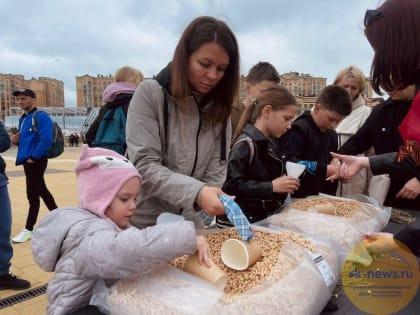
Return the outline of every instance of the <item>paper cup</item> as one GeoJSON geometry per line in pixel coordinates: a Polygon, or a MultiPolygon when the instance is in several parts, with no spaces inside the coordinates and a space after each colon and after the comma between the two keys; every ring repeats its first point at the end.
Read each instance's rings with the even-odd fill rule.
{"type": "Polygon", "coordinates": [[[331,203],[325,203],[321,204],[315,205],[309,208],[308,209],[309,212],[315,212],[322,213],[330,215],[336,215],[336,207],[331,203]]]}
{"type": "Polygon", "coordinates": [[[187,272],[205,280],[213,284],[220,289],[224,291],[227,281],[227,276],[225,272],[211,260],[211,265],[212,266],[208,267],[204,264],[200,265],[197,253],[188,257],[185,261],[183,265],[183,271],[187,272]]]}
{"type": "Polygon", "coordinates": [[[241,240],[235,239],[227,239],[223,244],[221,250],[221,258],[224,264],[229,267],[235,270],[245,270],[249,267],[255,263],[261,258],[262,254],[261,248],[254,242],[246,242],[241,240]]]}
{"type": "Polygon", "coordinates": [[[295,178],[298,179],[305,169],[305,165],[300,164],[287,161],[286,164],[286,169],[287,175],[295,178]]]}

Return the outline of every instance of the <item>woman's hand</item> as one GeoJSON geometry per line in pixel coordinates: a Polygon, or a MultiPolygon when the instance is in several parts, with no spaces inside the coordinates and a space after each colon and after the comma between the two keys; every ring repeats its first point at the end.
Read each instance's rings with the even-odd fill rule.
{"type": "Polygon", "coordinates": [[[273,192],[278,193],[291,193],[298,189],[299,189],[300,185],[299,180],[293,177],[289,176],[282,176],[272,180],[273,190],[273,192]]]}
{"type": "Polygon", "coordinates": [[[337,158],[333,158],[329,164],[327,166],[327,172],[326,174],[327,180],[331,180],[338,179],[343,183],[347,183],[351,181],[351,178],[340,178],[340,169],[341,163],[339,159],[337,158]]]}
{"type": "Polygon", "coordinates": [[[204,264],[208,267],[212,266],[211,265],[211,256],[209,248],[209,244],[204,236],[198,235],[200,236],[196,236],[196,246],[198,258],[200,264],[204,264]]]}
{"type": "Polygon", "coordinates": [[[337,170],[331,176],[327,177],[327,180],[341,179],[348,180],[358,173],[361,169],[370,167],[368,157],[360,156],[341,155],[331,152],[332,157],[340,160],[340,164],[337,166],[337,170]]]}
{"type": "Polygon", "coordinates": [[[208,214],[212,216],[225,214],[224,206],[217,196],[222,195],[227,195],[219,188],[213,187],[203,186],[199,193],[197,200],[198,205],[202,209],[208,214]]]}
{"type": "Polygon", "coordinates": [[[397,193],[396,198],[411,199],[415,199],[420,193],[420,181],[416,178],[415,177],[406,182],[406,183],[401,190],[397,193]]]}

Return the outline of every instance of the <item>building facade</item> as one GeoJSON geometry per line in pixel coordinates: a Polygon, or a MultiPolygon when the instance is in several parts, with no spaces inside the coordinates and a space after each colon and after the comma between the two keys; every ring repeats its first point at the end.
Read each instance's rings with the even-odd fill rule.
{"type": "Polygon", "coordinates": [[[288,89],[294,96],[307,97],[317,97],[324,88],[325,88],[327,79],[320,77],[313,77],[308,74],[300,74],[297,72],[288,72],[280,75],[280,84],[288,89]]]}
{"type": "Polygon", "coordinates": [[[315,104],[316,100],[320,93],[326,86],[327,79],[320,77],[314,77],[310,75],[296,72],[288,72],[280,75],[280,84],[288,89],[295,97],[298,104],[298,114],[299,114],[306,110],[310,110],[315,104]]]}
{"type": "Polygon", "coordinates": [[[61,81],[47,77],[33,78],[29,80],[25,80],[23,75],[7,74],[0,74],[0,119],[4,120],[4,117],[10,115],[10,108],[17,107],[16,103],[16,99],[12,94],[14,91],[22,88],[30,88],[37,94],[36,103],[36,107],[64,107],[64,83],[61,81]]]}
{"type": "Polygon", "coordinates": [[[99,107],[103,105],[102,94],[107,85],[115,81],[112,75],[105,76],[103,75],[98,75],[95,77],[87,74],[85,75],[76,77],[77,107],[84,107],[88,108],[93,107],[99,107]]]}
{"type": "Polygon", "coordinates": [[[37,97],[36,101],[37,107],[64,107],[65,103],[64,98],[64,82],[52,78],[46,77],[39,77],[39,79],[33,78],[29,80],[29,88],[35,92],[37,97]]]}
{"type": "MultiPolygon", "coordinates": [[[[280,75],[280,84],[288,89],[295,97],[297,101],[298,105],[298,114],[302,113],[305,110],[310,110],[313,106],[317,98],[321,91],[325,88],[327,79],[319,77],[313,77],[308,74],[300,74],[297,72],[288,72],[280,75]]],[[[246,95],[245,86],[246,78],[245,76],[241,76],[241,81],[239,97],[241,101],[245,101],[246,95]]]]}

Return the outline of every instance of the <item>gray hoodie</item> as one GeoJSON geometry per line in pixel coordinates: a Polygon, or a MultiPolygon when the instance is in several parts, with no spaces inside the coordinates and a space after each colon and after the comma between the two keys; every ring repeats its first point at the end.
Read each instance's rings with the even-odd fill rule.
{"type": "Polygon", "coordinates": [[[59,315],[73,312],[89,303],[94,285],[99,281],[106,280],[115,280],[129,276],[134,273],[146,271],[158,264],[164,263],[184,254],[192,254],[196,248],[195,231],[192,222],[184,221],[171,224],[163,224],[140,230],[133,226],[121,231],[111,220],[101,218],[85,209],[77,208],[61,208],[51,212],[43,218],[32,240],[32,250],[35,261],[42,269],[49,272],[55,271],[55,275],[49,283],[47,290],[48,303],[47,314],[59,315]]]}

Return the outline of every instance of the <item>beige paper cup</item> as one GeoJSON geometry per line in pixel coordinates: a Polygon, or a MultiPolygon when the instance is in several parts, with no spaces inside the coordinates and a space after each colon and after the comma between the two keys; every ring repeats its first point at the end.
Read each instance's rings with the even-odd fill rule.
{"type": "Polygon", "coordinates": [[[300,164],[287,161],[286,164],[286,169],[287,175],[295,178],[298,179],[305,169],[305,165],[300,164]]]}
{"type": "Polygon", "coordinates": [[[211,267],[207,267],[205,264],[200,265],[198,257],[199,255],[195,254],[188,257],[185,261],[183,265],[183,271],[187,272],[205,280],[213,284],[220,289],[224,291],[227,281],[227,276],[225,272],[211,260],[211,267]]]}
{"type": "Polygon", "coordinates": [[[336,215],[336,207],[331,203],[325,203],[321,204],[315,205],[309,208],[308,209],[309,212],[315,212],[332,215],[336,215]]]}
{"type": "Polygon", "coordinates": [[[221,258],[224,264],[229,267],[235,270],[245,270],[249,267],[256,263],[260,259],[262,255],[262,251],[260,247],[254,242],[246,242],[241,240],[235,239],[227,239],[223,244],[221,250],[221,258]]]}

